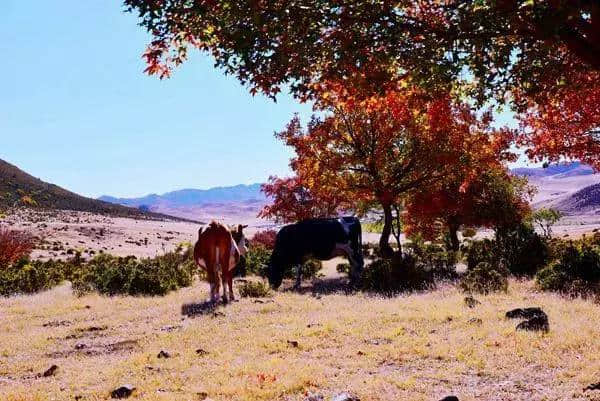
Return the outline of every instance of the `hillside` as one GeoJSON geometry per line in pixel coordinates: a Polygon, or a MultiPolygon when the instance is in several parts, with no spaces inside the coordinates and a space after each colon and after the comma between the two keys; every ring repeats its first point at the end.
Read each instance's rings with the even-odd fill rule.
{"type": "Polygon", "coordinates": [[[600,174],[594,172],[591,167],[577,162],[552,165],[545,168],[516,168],[512,170],[513,174],[527,177],[530,183],[538,189],[532,201],[533,208],[550,207],[555,208],[570,215],[577,215],[588,214],[599,206],[594,207],[594,200],[589,194],[595,193],[593,187],[600,183],[600,174]]]}
{"type": "Polygon", "coordinates": [[[580,213],[578,212],[596,213],[600,213],[600,184],[596,184],[594,185],[588,186],[576,192],[556,203],[556,208],[567,213],[580,213]]]}
{"type": "Polygon", "coordinates": [[[21,206],[50,209],[69,210],[97,213],[120,217],[151,218],[163,219],[172,217],[160,214],[143,212],[143,211],[81,196],[55,185],[43,181],[28,174],[12,164],[0,159],[0,209],[4,209],[21,206]]]}

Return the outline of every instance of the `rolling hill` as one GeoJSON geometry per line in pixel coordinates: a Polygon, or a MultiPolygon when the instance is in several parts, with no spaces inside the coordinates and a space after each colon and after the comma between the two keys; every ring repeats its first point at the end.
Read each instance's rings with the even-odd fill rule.
{"type": "Polygon", "coordinates": [[[45,182],[28,174],[12,164],[0,159],[0,209],[5,209],[22,206],[37,208],[82,211],[109,215],[119,217],[148,218],[163,219],[172,217],[161,214],[146,212],[142,210],[84,197],[53,184],[45,182]]]}
{"type": "Polygon", "coordinates": [[[563,163],[545,168],[518,168],[511,170],[514,174],[527,177],[530,183],[535,186],[538,190],[532,201],[533,208],[549,207],[557,209],[569,215],[583,215],[596,214],[600,209],[600,174],[596,173],[591,167],[577,162],[563,163]]]}

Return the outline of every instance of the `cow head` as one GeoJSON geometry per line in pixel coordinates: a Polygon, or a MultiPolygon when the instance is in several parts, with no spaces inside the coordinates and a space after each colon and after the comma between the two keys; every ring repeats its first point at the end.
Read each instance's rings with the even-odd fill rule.
{"type": "Polygon", "coordinates": [[[279,288],[283,280],[284,273],[285,269],[285,264],[280,260],[275,249],[271,255],[269,263],[267,272],[267,276],[270,286],[275,290],[279,288]]]}
{"type": "Polygon", "coordinates": [[[231,229],[231,234],[235,243],[239,250],[240,256],[245,256],[248,250],[247,245],[247,240],[243,232],[243,229],[248,227],[248,225],[237,224],[239,225],[231,229]]]}

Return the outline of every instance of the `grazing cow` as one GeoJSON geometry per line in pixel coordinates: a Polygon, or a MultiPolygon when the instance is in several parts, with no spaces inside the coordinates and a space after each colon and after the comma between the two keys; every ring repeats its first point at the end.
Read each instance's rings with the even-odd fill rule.
{"type": "Polygon", "coordinates": [[[351,264],[351,280],[356,281],[359,277],[364,264],[362,253],[362,238],[360,222],[356,217],[344,217],[340,218],[311,219],[284,226],[277,234],[274,249],[271,256],[268,275],[270,285],[274,288],[278,288],[281,284],[284,273],[289,267],[297,266],[296,288],[300,286],[301,266],[308,258],[315,258],[319,260],[328,260],[338,256],[346,256],[351,264]]]}
{"type": "Polygon", "coordinates": [[[237,229],[233,233],[225,226],[217,222],[213,221],[204,229],[200,228],[198,234],[198,240],[195,245],[194,250],[194,259],[197,265],[205,270],[207,274],[207,279],[210,284],[211,302],[218,301],[220,281],[223,286],[223,302],[228,303],[226,285],[229,289],[229,298],[234,299],[234,295],[232,286],[233,270],[247,250],[246,243],[246,239],[243,233],[245,226],[239,225],[237,229]]]}

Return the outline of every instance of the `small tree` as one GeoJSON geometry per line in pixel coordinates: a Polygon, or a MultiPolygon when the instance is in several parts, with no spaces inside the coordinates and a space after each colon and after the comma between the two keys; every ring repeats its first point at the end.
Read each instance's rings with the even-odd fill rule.
{"type": "MultiPolygon", "coordinates": [[[[316,109],[324,113],[324,117],[313,117],[305,130],[296,116],[277,137],[295,150],[296,157],[290,162],[299,182],[313,200],[336,200],[335,206],[359,211],[381,210],[383,214],[383,226],[379,244],[382,255],[391,255],[393,251],[388,242],[394,227],[394,207],[401,204],[409,193],[419,188],[427,188],[434,183],[444,179],[448,172],[458,168],[471,172],[466,155],[471,144],[498,133],[490,128],[491,114],[486,114],[480,119],[473,113],[468,105],[453,102],[447,93],[432,94],[411,86],[409,82],[399,82],[394,88],[390,88],[384,95],[367,96],[358,90],[335,83],[324,83],[319,86],[320,97],[316,103],[316,109]]],[[[286,216],[306,210],[297,201],[297,196],[291,197],[292,202],[285,202],[291,190],[282,182],[277,182],[281,188],[273,206],[281,205],[286,216]]],[[[395,233],[399,239],[399,230],[395,233]]]]}
{"type": "Polygon", "coordinates": [[[34,243],[32,236],[24,232],[0,228],[0,268],[4,268],[24,257],[27,257],[33,249],[34,243]]]}
{"type": "Polygon", "coordinates": [[[552,226],[562,218],[563,214],[559,211],[555,209],[551,208],[542,208],[535,211],[532,215],[532,219],[535,224],[541,229],[543,234],[545,238],[549,239],[552,235],[552,226]]]}
{"type": "Polygon", "coordinates": [[[310,190],[304,185],[298,176],[287,178],[281,178],[270,176],[268,182],[261,186],[261,190],[267,197],[271,199],[272,203],[264,206],[257,217],[271,219],[277,222],[289,223],[311,218],[319,218],[336,216],[341,210],[343,204],[341,197],[334,194],[330,195],[326,195],[323,191],[310,190]]]}

